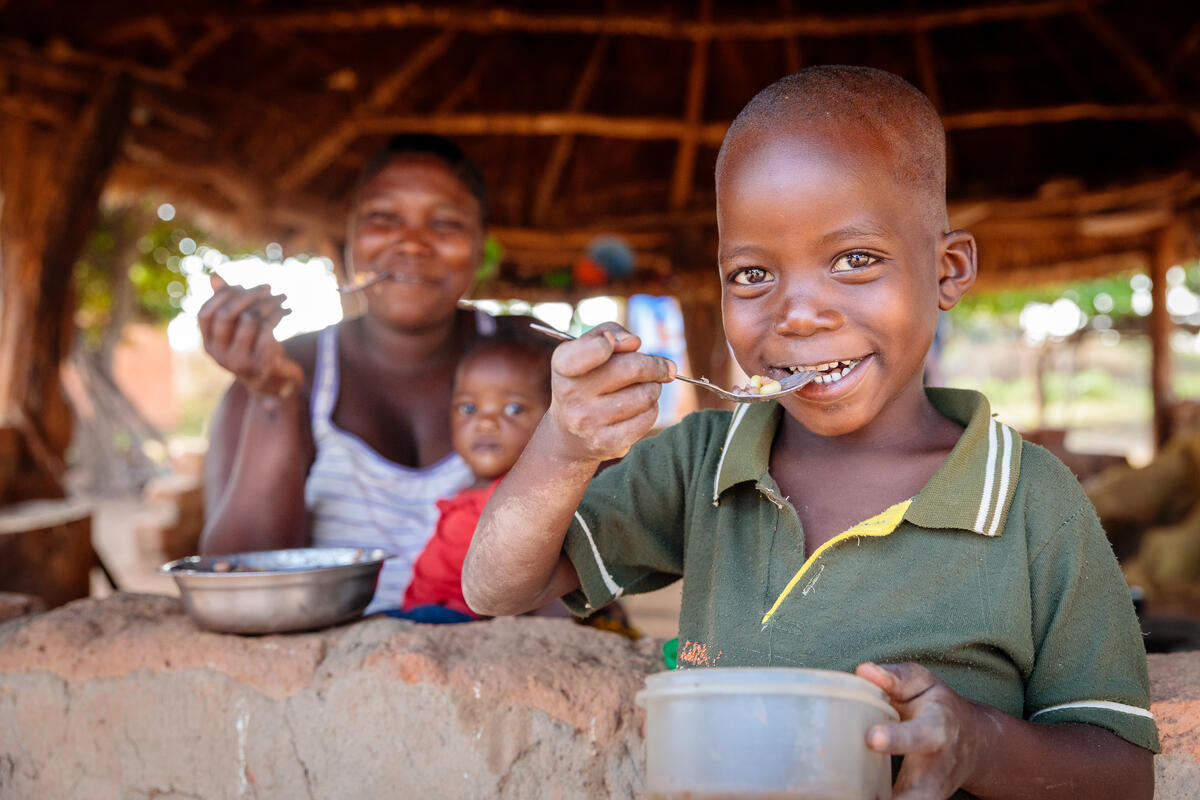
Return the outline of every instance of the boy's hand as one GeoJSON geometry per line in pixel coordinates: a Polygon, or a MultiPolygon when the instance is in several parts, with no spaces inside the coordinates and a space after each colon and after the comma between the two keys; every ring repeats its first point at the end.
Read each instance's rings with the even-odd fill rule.
{"type": "Polygon", "coordinates": [[[637,337],[619,325],[609,322],[596,327],[576,340],[564,343],[557,348],[552,359],[552,379],[553,397],[547,418],[553,425],[567,456],[573,459],[597,461],[621,457],[650,430],[657,418],[657,403],[662,383],[672,381],[676,366],[668,359],[636,352],[641,343],[637,337]]]}
{"type": "Polygon", "coordinates": [[[868,662],[858,666],[856,674],[882,689],[900,716],[900,722],[875,725],[867,731],[867,746],[873,751],[905,756],[895,784],[893,800],[942,800],[951,796],[975,771],[983,733],[981,729],[982,716],[973,704],[959,695],[926,668],[913,663],[879,665],[868,662]]]}
{"type": "Polygon", "coordinates": [[[282,307],[283,296],[271,295],[267,286],[248,289],[229,285],[217,275],[210,278],[215,293],[199,311],[198,320],[206,350],[215,361],[233,374],[253,394],[285,398],[303,382],[302,368],[286,355],[283,345],[274,338],[273,329],[291,311],[282,307]]]}

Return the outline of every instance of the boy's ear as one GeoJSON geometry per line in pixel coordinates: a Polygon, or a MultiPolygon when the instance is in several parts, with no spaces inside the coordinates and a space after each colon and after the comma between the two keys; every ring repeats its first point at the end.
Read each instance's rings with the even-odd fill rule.
{"type": "Polygon", "coordinates": [[[944,310],[952,309],[974,283],[977,275],[977,265],[976,242],[972,234],[964,230],[952,230],[942,236],[939,263],[939,309],[944,310]]]}

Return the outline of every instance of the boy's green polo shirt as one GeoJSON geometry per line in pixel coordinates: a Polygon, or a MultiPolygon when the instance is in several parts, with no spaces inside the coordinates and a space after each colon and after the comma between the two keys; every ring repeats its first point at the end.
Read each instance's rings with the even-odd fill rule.
{"type": "Polygon", "coordinates": [[[620,596],[658,589],[684,575],[679,640],[679,666],[796,666],[852,671],[860,662],[917,662],[932,670],[962,695],[1036,722],[1085,722],[1101,726],[1142,747],[1157,750],[1145,654],[1128,589],[1092,507],[1073,475],[1060,461],[994,419],[984,396],[966,390],[928,389],[929,398],[943,414],[966,429],[945,463],[916,497],[820,547],[806,563],[800,518],[768,473],[770,447],[783,412],[777,403],[741,405],[735,412],[702,411],[634,447],[625,458],[592,481],[563,545],[579,574],[582,588],[564,598],[576,613],[597,608],[620,596]]]}

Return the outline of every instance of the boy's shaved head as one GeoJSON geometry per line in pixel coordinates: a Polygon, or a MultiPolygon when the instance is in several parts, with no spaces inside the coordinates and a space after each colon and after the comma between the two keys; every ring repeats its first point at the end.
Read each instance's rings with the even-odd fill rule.
{"type": "Polygon", "coordinates": [[[740,112],[727,132],[717,159],[717,180],[719,184],[724,160],[732,142],[747,134],[808,134],[813,128],[854,126],[884,146],[897,182],[910,186],[923,195],[931,219],[944,231],[948,228],[945,205],[946,187],[945,134],[939,115],[928,98],[912,85],[892,73],[861,66],[826,65],[811,67],[781,78],[758,93],[740,112]]]}

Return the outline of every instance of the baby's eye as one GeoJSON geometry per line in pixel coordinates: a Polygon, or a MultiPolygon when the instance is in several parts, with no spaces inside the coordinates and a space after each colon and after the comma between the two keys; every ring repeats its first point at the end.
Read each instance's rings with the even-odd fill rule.
{"type": "Polygon", "coordinates": [[[748,267],[736,271],[732,277],[732,282],[744,285],[753,285],[766,282],[771,279],[769,274],[765,269],[758,267],[748,267]]]}
{"type": "Polygon", "coordinates": [[[871,266],[878,262],[881,259],[864,252],[853,252],[845,255],[838,259],[834,264],[832,270],[834,272],[842,272],[860,269],[871,266]]]}
{"type": "Polygon", "coordinates": [[[516,416],[525,412],[526,408],[524,404],[517,402],[510,402],[504,406],[504,414],[507,416],[516,416]]]}
{"type": "Polygon", "coordinates": [[[459,403],[456,407],[457,413],[468,416],[473,415],[476,411],[476,407],[474,403],[468,401],[459,403]]]}

